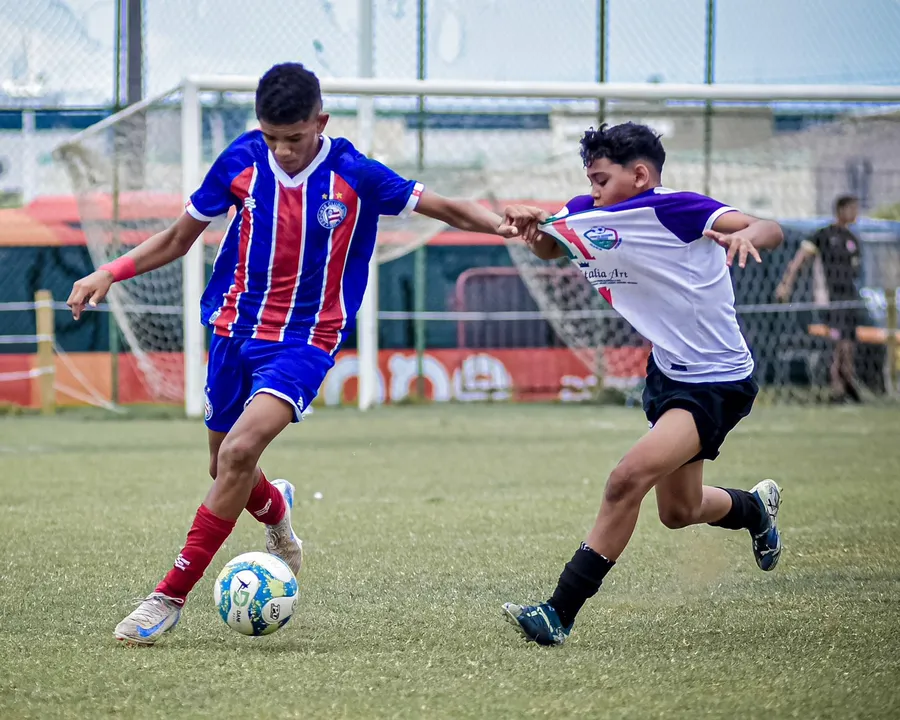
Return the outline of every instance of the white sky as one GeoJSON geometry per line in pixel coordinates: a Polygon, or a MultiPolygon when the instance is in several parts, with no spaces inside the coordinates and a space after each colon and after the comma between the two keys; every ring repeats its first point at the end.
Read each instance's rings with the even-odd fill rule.
{"type": "MultiPolygon", "coordinates": [[[[276,61],[301,60],[323,75],[356,75],[356,0],[150,0],[146,1],[146,92],[162,92],[188,73],[259,74],[276,61]]],[[[896,0],[752,0],[717,0],[716,79],[722,82],[900,83],[900,2],[896,0]]],[[[596,69],[596,0],[427,0],[428,77],[441,78],[549,80],[594,80],[596,69]]],[[[24,75],[26,55],[31,74],[42,75],[49,90],[64,93],[67,104],[104,104],[112,97],[114,0],[0,0],[0,82],[24,75]]],[[[706,0],[609,0],[608,78],[615,81],[642,81],[655,77],[674,82],[703,82],[706,0]]],[[[417,0],[375,0],[375,69],[378,76],[415,77],[417,0]]]]}

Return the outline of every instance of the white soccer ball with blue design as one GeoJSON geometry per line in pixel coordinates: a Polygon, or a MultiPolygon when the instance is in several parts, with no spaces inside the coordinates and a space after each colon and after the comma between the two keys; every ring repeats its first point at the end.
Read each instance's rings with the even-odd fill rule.
{"type": "Polygon", "coordinates": [[[263,552],[250,552],[238,556],[225,565],[218,577],[214,589],[215,603],[221,618],[231,628],[244,635],[257,636],[270,634],[282,627],[289,621],[296,608],[298,584],[290,568],[279,558],[263,552]]]}

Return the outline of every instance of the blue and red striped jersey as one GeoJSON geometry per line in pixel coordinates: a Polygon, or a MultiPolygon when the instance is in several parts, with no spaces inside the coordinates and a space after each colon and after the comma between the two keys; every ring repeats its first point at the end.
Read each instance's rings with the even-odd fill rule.
{"type": "Polygon", "coordinates": [[[333,355],[354,325],[368,280],[368,265],[373,256],[379,215],[405,215],[413,211],[424,186],[403,178],[379,162],[365,157],[346,139],[324,137],[320,151],[310,165],[295,177],[288,176],[277,164],[258,129],[242,135],[219,156],[185,208],[197,220],[210,221],[227,213],[232,205],[236,210],[221,242],[201,304],[202,319],[218,335],[280,341],[286,338],[301,339],[333,355]]]}

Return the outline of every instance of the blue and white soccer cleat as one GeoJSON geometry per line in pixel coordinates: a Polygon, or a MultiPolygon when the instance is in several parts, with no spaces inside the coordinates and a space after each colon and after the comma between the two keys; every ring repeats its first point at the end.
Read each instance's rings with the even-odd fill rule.
{"type": "Polygon", "coordinates": [[[271,482],[279,491],[285,499],[286,507],[285,515],[279,523],[272,525],[266,525],[266,546],[267,552],[278,557],[288,565],[296,577],[301,570],[303,559],[302,541],[294,533],[291,523],[291,514],[295,489],[291,483],[283,479],[276,479],[271,482]]]}
{"type": "Polygon", "coordinates": [[[117,625],[114,632],[115,638],[130,645],[153,645],[164,634],[172,630],[179,621],[184,600],[169,597],[160,593],[153,593],[141,601],[137,608],[117,625]]]}
{"type": "Polygon", "coordinates": [[[562,645],[570,633],[573,626],[564,627],[561,622],[554,608],[545,602],[534,606],[521,606],[511,603],[505,603],[502,608],[504,618],[527,640],[546,646],[562,645]]]}
{"type": "Polygon", "coordinates": [[[762,570],[767,571],[774,569],[779,560],[782,549],[782,543],[780,533],[777,526],[777,517],[781,502],[781,491],[777,484],[771,479],[766,479],[757,484],[750,491],[760,504],[764,512],[767,522],[767,527],[760,534],[753,534],[753,549],[757,564],[762,570]]]}

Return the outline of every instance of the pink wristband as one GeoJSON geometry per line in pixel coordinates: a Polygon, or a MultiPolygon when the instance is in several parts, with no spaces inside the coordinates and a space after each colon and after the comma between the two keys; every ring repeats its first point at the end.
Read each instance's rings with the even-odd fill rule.
{"type": "Polygon", "coordinates": [[[136,275],[136,267],[133,259],[126,255],[120,257],[109,263],[103,265],[97,269],[107,271],[112,274],[114,282],[117,282],[129,279],[136,275]]]}

